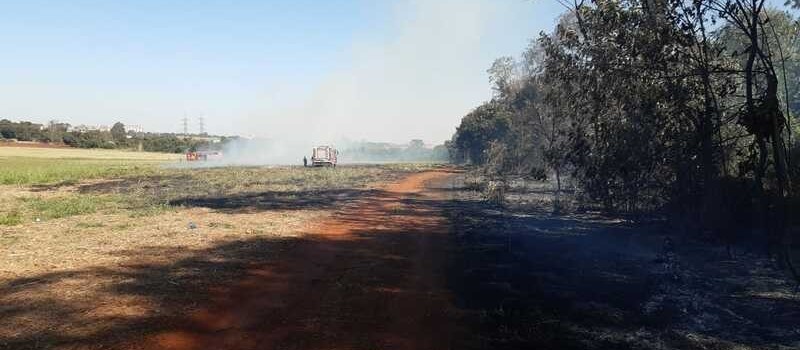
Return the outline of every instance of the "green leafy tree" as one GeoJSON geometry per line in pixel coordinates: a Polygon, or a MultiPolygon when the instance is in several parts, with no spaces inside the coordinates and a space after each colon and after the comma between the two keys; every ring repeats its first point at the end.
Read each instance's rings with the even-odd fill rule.
{"type": "Polygon", "coordinates": [[[459,158],[468,163],[477,164],[483,164],[486,160],[486,156],[485,152],[489,147],[491,142],[502,139],[509,133],[510,123],[508,112],[502,105],[490,102],[480,106],[464,117],[453,138],[453,144],[462,154],[459,158]]]}
{"type": "Polygon", "coordinates": [[[126,133],[124,124],[120,122],[116,122],[112,127],[110,131],[113,141],[117,143],[117,144],[121,144],[125,143],[126,139],[126,133]]]}

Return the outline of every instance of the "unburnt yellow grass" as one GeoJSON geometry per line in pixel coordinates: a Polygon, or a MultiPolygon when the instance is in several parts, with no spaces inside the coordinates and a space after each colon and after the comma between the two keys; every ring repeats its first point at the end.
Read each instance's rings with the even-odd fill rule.
{"type": "MultiPolygon", "coordinates": [[[[56,220],[28,223],[12,227],[0,228],[3,245],[3,253],[0,257],[0,280],[4,280],[63,270],[83,269],[99,265],[109,266],[128,260],[127,252],[138,252],[144,256],[149,248],[174,248],[188,251],[209,248],[226,240],[299,236],[306,221],[328,216],[330,211],[318,210],[308,210],[291,212],[223,213],[204,208],[171,209],[163,213],[145,218],[133,217],[124,213],[82,215],[56,220]]],[[[148,258],[166,262],[177,257],[156,255],[148,258]]]]}

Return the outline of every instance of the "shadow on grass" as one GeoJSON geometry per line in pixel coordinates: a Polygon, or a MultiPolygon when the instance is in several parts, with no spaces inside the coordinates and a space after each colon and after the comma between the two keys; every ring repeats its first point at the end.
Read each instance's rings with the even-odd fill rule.
{"type": "MultiPolygon", "coordinates": [[[[353,349],[375,348],[386,330],[382,323],[391,323],[389,312],[432,300],[409,274],[422,259],[443,258],[445,234],[431,235],[432,230],[441,232],[441,222],[427,220],[419,216],[439,217],[433,214],[444,202],[375,191],[334,191],[325,203],[292,204],[295,209],[329,205],[342,196],[358,196],[359,210],[338,215],[335,230],[347,230],[347,235],[333,238],[320,236],[259,238],[222,242],[206,249],[187,251],[180,248],[152,247],[118,252],[121,262],[115,266],[55,272],[11,280],[0,285],[0,349],[99,348],[125,346],[149,339],[167,329],[213,337],[225,333],[291,348],[337,346],[353,349]],[[427,244],[436,254],[419,248],[421,240],[435,240],[437,244],[427,244]],[[304,326],[285,331],[287,324],[296,324],[304,326]],[[282,334],[276,341],[273,330],[282,334]]],[[[203,205],[222,210],[246,210],[248,202],[276,201],[271,195],[237,198],[215,207],[215,202],[193,202],[186,200],[183,205],[203,205]]],[[[255,205],[260,210],[284,208],[288,203],[255,205]]],[[[433,327],[424,320],[404,327],[433,327]]],[[[241,343],[230,348],[252,348],[251,343],[241,343]]],[[[421,334],[400,334],[410,339],[421,334]]]]}
{"type": "Polygon", "coordinates": [[[119,266],[57,272],[13,280],[0,286],[0,299],[5,305],[0,310],[0,319],[4,320],[0,340],[0,349],[44,349],[59,346],[85,346],[114,343],[129,336],[137,336],[161,326],[171,317],[178,315],[193,303],[205,299],[208,286],[228,280],[242,273],[249,263],[263,261],[268,253],[292,243],[294,239],[256,239],[222,244],[205,250],[194,252],[188,256],[176,249],[152,247],[136,251],[120,252],[121,257],[128,261],[119,266]],[[100,285],[99,289],[84,298],[75,299],[58,292],[70,280],[92,289],[98,281],[112,281],[100,285]],[[146,315],[129,316],[122,309],[117,316],[113,310],[107,315],[94,315],[93,309],[100,306],[92,301],[107,303],[112,308],[139,307],[148,310],[146,315]],[[148,262],[147,257],[160,256],[186,256],[170,263],[148,262]],[[137,298],[133,304],[121,300],[126,298],[137,298]]]}

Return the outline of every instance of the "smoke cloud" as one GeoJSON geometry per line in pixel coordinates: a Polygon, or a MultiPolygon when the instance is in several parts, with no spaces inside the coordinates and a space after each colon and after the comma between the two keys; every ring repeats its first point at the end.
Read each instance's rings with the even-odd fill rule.
{"type": "MultiPolygon", "coordinates": [[[[342,150],[359,141],[391,142],[402,145],[413,139],[422,139],[429,145],[440,144],[451,136],[462,116],[479,103],[489,98],[490,90],[485,70],[498,55],[506,53],[498,52],[498,41],[509,29],[503,25],[520,17],[519,10],[531,5],[518,0],[402,0],[392,8],[391,30],[386,36],[358,38],[350,49],[348,63],[333,71],[299,96],[297,90],[276,91],[265,99],[265,105],[254,111],[240,122],[257,139],[236,141],[226,146],[224,164],[300,164],[303,156],[308,156],[312,147],[319,145],[332,145],[342,150]]],[[[514,42],[515,47],[525,46],[514,42]]]]}
{"type": "Polygon", "coordinates": [[[387,38],[374,38],[357,41],[351,49],[349,64],[330,74],[304,96],[289,103],[277,103],[254,115],[246,122],[254,132],[274,139],[304,145],[333,143],[343,138],[355,140],[386,141],[405,144],[412,139],[422,139],[429,143],[440,143],[449,138],[461,117],[477,104],[490,96],[485,70],[499,53],[490,49],[493,43],[485,39],[497,37],[494,32],[503,31],[503,19],[514,18],[513,11],[530,4],[515,1],[481,0],[443,0],[435,1],[407,0],[394,7],[391,32],[387,38]]]}

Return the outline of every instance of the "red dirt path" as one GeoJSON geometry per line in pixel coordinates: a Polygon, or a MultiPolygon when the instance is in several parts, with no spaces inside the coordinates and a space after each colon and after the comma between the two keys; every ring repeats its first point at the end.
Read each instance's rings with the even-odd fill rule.
{"type": "Polygon", "coordinates": [[[253,266],[238,283],[211,290],[211,302],[182,320],[167,323],[181,325],[126,344],[123,348],[142,349],[450,349],[457,330],[453,325],[454,311],[444,284],[445,243],[448,226],[435,204],[443,195],[425,188],[425,183],[447,179],[446,171],[432,171],[413,175],[343,208],[331,219],[315,226],[307,239],[269,264],[253,266]]]}

